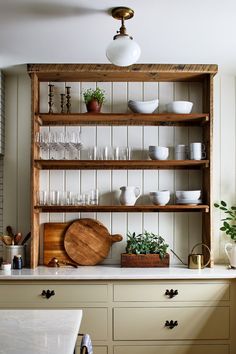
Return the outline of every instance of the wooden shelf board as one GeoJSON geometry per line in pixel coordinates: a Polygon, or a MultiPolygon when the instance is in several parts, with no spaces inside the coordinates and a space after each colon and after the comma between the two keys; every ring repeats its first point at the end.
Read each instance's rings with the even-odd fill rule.
{"type": "Polygon", "coordinates": [[[137,205],[133,206],[113,205],[100,205],[92,206],[88,205],[70,206],[34,206],[35,211],[44,212],[60,213],[81,212],[209,212],[209,206],[201,204],[197,205],[180,205],[176,204],[174,205],[167,205],[163,206],[151,205],[137,205]]]}
{"type": "Polygon", "coordinates": [[[142,169],[162,169],[166,170],[171,169],[197,169],[204,168],[209,166],[209,160],[167,160],[163,161],[151,160],[120,160],[116,161],[112,160],[34,160],[34,166],[39,169],[48,170],[74,170],[78,169],[85,170],[108,170],[127,169],[131,170],[142,169]]]}
{"type": "Polygon", "coordinates": [[[39,114],[35,116],[36,121],[38,124],[46,126],[51,125],[132,125],[171,126],[197,126],[206,124],[209,120],[209,114],[205,113],[181,114],[164,113],[156,114],[147,114],[129,113],[125,114],[119,113],[101,113],[97,114],[83,113],[59,114],[60,113],[50,114],[43,114],[39,113],[39,114]]]}
{"type": "Polygon", "coordinates": [[[30,75],[36,75],[40,81],[62,81],[66,82],[83,81],[102,81],[107,82],[118,81],[134,81],[132,82],[143,81],[202,81],[211,74],[215,75],[219,67],[215,64],[136,64],[126,67],[120,67],[109,64],[67,64],[28,64],[27,69],[30,75]]]}

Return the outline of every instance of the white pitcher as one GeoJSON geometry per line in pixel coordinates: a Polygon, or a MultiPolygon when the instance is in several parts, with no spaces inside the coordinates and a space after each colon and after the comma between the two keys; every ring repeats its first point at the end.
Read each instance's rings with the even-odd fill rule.
{"type": "Polygon", "coordinates": [[[140,195],[140,189],[139,187],[131,186],[122,186],[124,187],[120,187],[121,193],[120,197],[120,201],[121,205],[126,205],[130,206],[134,205],[136,201],[140,195]]]}
{"type": "Polygon", "coordinates": [[[231,266],[235,268],[236,268],[236,243],[232,244],[231,243],[227,243],[226,245],[225,243],[225,251],[228,258],[231,266]]]}

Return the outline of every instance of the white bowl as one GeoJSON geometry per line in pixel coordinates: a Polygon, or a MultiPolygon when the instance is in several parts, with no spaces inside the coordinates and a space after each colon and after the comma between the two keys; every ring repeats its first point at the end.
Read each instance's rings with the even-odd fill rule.
{"type": "Polygon", "coordinates": [[[158,205],[165,205],[169,202],[170,198],[170,191],[168,190],[159,190],[161,191],[151,192],[149,194],[150,198],[153,204],[158,205]]]}
{"type": "Polygon", "coordinates": [[[157,98],[156,100],[144,101],[137,101],[129,100],[128,103],[128,107],[135,113],[153,113],[158,106],[159,101],[157,98]]]}
{"type": "Polygon", "coordinates": [[[198,200],[201,196],[201,190],[179,190],[175,192],[176,196],[178,200],[198,200]]]}
{"type": "Polygon", "coordinates": [[[182,114],[189,114],[191,112],[193,105],[193,103],[189,101],[173,101],[167,105],[167,111],[171,113],[182,114]]]}
{"type": "Polygon", "coordinates": [[[149,157],[153,160],[166,160],[168,158],[169,154],[169,148],[160,146],[149,146],[149,157]]]}

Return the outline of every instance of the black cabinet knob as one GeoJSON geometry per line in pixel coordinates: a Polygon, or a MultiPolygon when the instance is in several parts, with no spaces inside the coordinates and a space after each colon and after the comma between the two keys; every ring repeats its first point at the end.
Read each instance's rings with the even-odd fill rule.
{"type": "Polygon", "coordinates": [[[172,290],[166,289],[165,295],[168,296],[170,297],[168,298],[172,298],[177,295],[178,295],[178,290],[176,289],[177,290],[170,289],[172,290]]]}
{"type": "Polygon", "coordinates": [[[47,299],[48,299],[53,296],[55,295],[55,291],[53,290],[43,290],[41,294],[41,296],[47,299]]]}
{"type": "Polygon", "coordinates": [[[166,320],[165,325],[165,327],[169,327],[167,328],[172,329],[177,326],[178,326],[178,321],[169,320],[171,321],[166,320]]]}

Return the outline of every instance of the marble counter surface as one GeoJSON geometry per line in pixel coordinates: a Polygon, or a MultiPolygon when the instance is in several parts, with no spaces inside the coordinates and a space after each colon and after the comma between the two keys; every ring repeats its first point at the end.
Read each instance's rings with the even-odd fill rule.
{"type": "Polygon", "coordinates": [[[0,310],[0,353],[9,354],[64,354],[73,354],[82,317],[82,310],[30,310],[0,310]]]}
{"type": "Polygon", "coordinates": [[[212,268],[207,268],[200,270],[191,270],[184,266],[164,268],[122,268],[119,266],[107,266],[102,265],[98,266],[82,266],[77,268],[77,269],[69,267],[62,268],[51,268],[43,266],[40,266],[35,269],[28,269],[5,271],[0,270],[0,280],[115,280],[130,279],[128,280],[137,279],[205,279],[229,279],[236,278],[236,269],[227,269],[227,265],[216,265],[212,268]]]}

